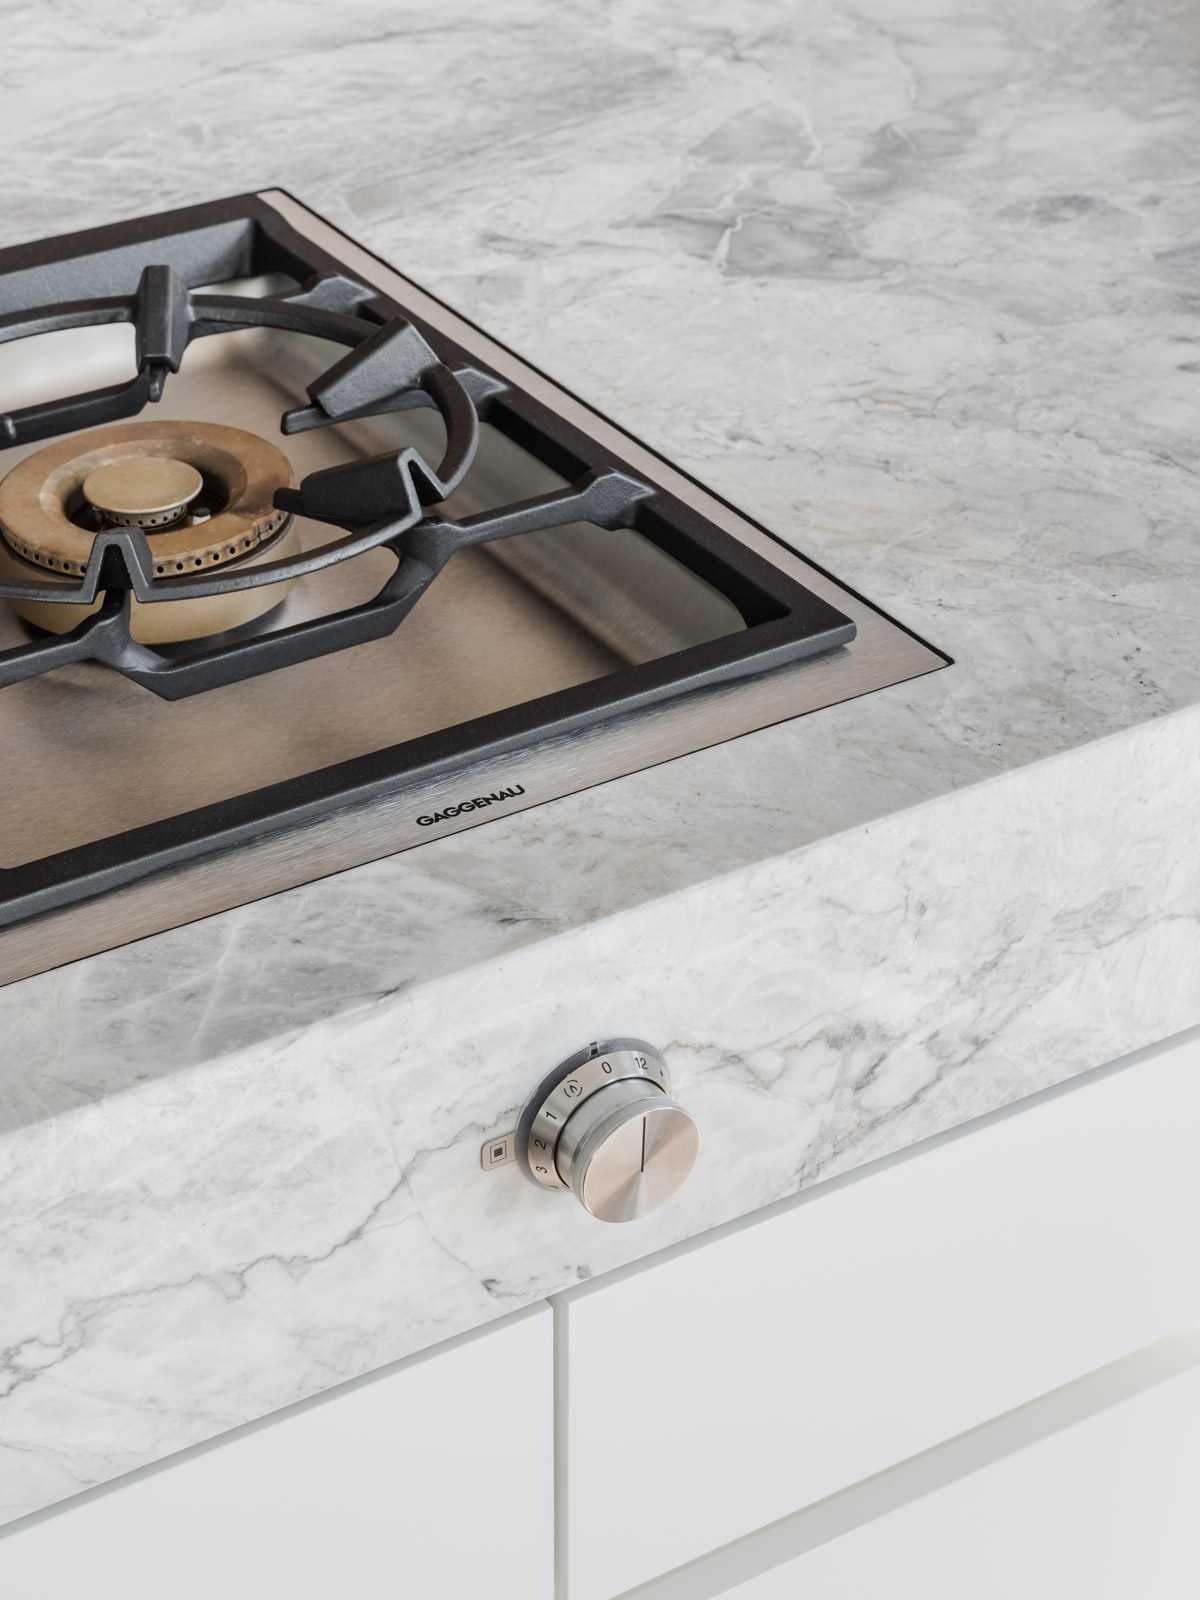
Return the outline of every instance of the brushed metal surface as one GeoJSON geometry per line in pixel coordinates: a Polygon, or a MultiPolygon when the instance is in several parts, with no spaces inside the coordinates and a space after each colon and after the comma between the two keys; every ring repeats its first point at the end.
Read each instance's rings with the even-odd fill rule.
{"type": "Polygon", "coordinates": [[[693,1119],[671,1096],[671,1075],[662,1054],[643,1041],[625,1039],[595,1042],[564,1061],[542,1080],[522,1111],[515,1137],[517,1159],[536,1186],[554,1192],[569,1189],[596,1220],[618,1222],[634,1221],[663,1205],[685,1183],[699,1153],[700,1135],[693,1119]]]}
{"type": "MultiPolygon", "coordinates": [[[[535,535],[506,543],[503,561],[487,549],[460,554],[395,637],[179,703],[162,702],[98,667],[78,666],[4,691],[0,698],[0,743],[11,778],[0,792],[0,866],[9,866],[457,723],[730,631],[742,621],[718,594],[632,532],[615,536],[576,529],[581,538],[535,535]]],[[[504,758],[418,781],[380,799],[0,932],[0,984],[198,918],[941,667],[946,660],[286,196],[273,192],[262,197],[296,227],[461,344],[853,619],[859,634],[848,648],[735,684],[709,689],[504,758]],[[512,786],[521,794],[425,827],[417,819],[465,798],[512,786]]],[[[328,360],[327,346],[251,331],[198,345],[156,416],[205,415],[276,438],[280,416],[328,360]]],[[[132,369],[131,330],[101,328],[7,347],[5,397],[24,404],[56,391],[65,362],[78,389],[109,382],[132,369]],[[10,354],[20,352],[19,392],[10,390],[10,354]]],[[[410,413],[297,436],[286,447],[297,473],[394,446],[398,429],[415,441],[441,425],[431,414],[410,413]]],[[[457,516],[562,482],[489,428],[478,475],[448,509],[457,516]]],[[[391,559],[381,552],[307,582],[287,601],[291,620],[363,599],[380,584],[391,559]]],[[[21,624],[0,620],[0,645],[22,641],[21,624]]],[[[0,453],[3,471],[23,453],[0,453]]],[[[329,536],[310,527],[303,540],[329,536]]]]}
{"type": "MultiPolygon", "coordinates": [[[[22,779],[0,792],[0,866],[9,867],[414,738],[741,628],[741,616],[721,595],[633,531],[572,527],[511,540],[501,562],[487,547],[460,552],[401,629],[388,638],[180,702],[161,701],[96,663],[82,664],[0,691],[0,747],[22,779]],[[638,597],[653,593],[654,611],[638,597]]],[[[277,437],[280,413],[304,399],[304,385],[329,359],[318,342],[256,331],[198,342],[156,412],[155,422],[216,417],[265,437],[277,437]]],[[[439,460],[443,426],[434,412],[296,434],[284,444],[296,476],[412,439],[439,460]]],[[[446,509],[456,516],[563,487],[565,481],[492,428],[484,428],[477,468],[446,509]]],[[[297,584],[268,622],[275,627],[356,604],[377,590],[395,565],[387,551],[376,551],[297,584]]],[[[5,348],[5,402],[25,403],[47,374],[35,347],[48,339],[5,348]]],[[[102,340],[90,340],[96,383],[119,379],[123,329],[100,329],[113,337],[107,366],[102,364],[102,340]]],[[[27,639],[22,624],[0,605],[0,649],[27,639]]],[[[311,548],[340,530],[296,519],[301,546],[311,548]]],[[[36,446],[0,453],[1,472],[36,446]]],[[[79,379],[59,372],[64,388],[79,379]]]]}
{"type": "Polygon", "coordinates": [[[691,1173],[700,1149],[697,1125],[686,1111],[649,1085],[617,1085],[603,1092],[588,1109],[597,1120],[582,1139],[571,1160],[571,1188],[584,1208],[599,1221],[621,1223],[637,1220],[658,1209],[677,1193],[691,1173]]]}
{"type": "MultiPolygon", "coordinates": [[[[611,1038],[579,1050],[546,1075],[523,1107],[515,1136],[505,1133],[501,1140],[514,1139],[518,1162],[537,1187],[554,1192],[570,1189],[582,1207],[601,1222],[632,1222],[665,1204],[686,1181],[699,1155],[699,1129],[670,1093],[670,1071],[658,1050],[637,1038],[611,1038]]],[[[483,1166],[498,1165],[486,1146],[483,1166]]]]}
{"type": "Polygon", "coordinates": [[[567,1188],[571,1177],[559,1162],[560,1144],[569,1126],[577,1127],[567,1147],[573,1156],[577,1148],[579,1128],[590,1125],[590,1118],[577,1124],[578,1115],[591,1100],[605,1090],[619,1083],[651,1084],[657,1093],[668,1095],[672,1084],[665,1059],[650,1045],[640,1040],[620,1039],[593,1043],[558,1064],[538,1085],[523,1108],[516,1133],[516,1153],[527,1176],[538,1186],[554,1192],[567,1188]]]}

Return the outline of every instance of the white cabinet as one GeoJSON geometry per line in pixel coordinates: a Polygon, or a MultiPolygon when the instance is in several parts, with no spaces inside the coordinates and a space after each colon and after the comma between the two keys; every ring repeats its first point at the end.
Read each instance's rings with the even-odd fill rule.
{"type": "MultiPolygon", "coordinates": [[[[790,1204],[668,1257],[590,1284],[460,1342],[198,1449],[0,1535],[0,1600],[58,1600],[84,1592],[130,1600],[250,1600],[453,1596],[462,1600],[553,1600],[556,1448],[562,1600],[605,1600],[825,1499],[925,1451],[1171,1334],[1200,1325],[1200,1035],[790,1204]]],[[[1187,1510],[1200,1500],[1200,1378],[1193,1371],[891,1510],[818,1547],[787,1545],[788,1564],[742,1585],[736,1600],[918,1594],[929,1600],[1087,1595],[1092,1600],[1182,1600],[1200,1563],[1187,1510]]]]}
{"type": "Polygon", "coordinates": [[[918,1595],[924,1600],[1040,1600],[1195,1600],[1200,1582],[1200,1371],[1193,1369],[879,1518],[727,1593],[731,1600],[888,1600],[897,1595],[918,1595]]]}
{"type": "Polygon", "coordinates": [[[0,1538],[0,1594],[7,1600],[62,1600],[71,1595],[121,1596],[121,1600],[254,1600],[275,1595],[294,1600],[377,1600],[439,1595],[508,1600],[551,1600],[553,1590],[552,1349],[550,1312],[544,1307],[466,1342],[341,1391],[178,1459],[0,1538]]]}
{"type": "Polygon", "coordinates": [[[1195,1247],[1200,1191],[1200,1043],[1194,1040],[1016,1111],[649,1268],[572,1292],[558,1302],[565,1348],[565,1521],[570,1600],[603,1600],[1170,1333],[1200,1323],[1200,1254],[1195,1247]]]}

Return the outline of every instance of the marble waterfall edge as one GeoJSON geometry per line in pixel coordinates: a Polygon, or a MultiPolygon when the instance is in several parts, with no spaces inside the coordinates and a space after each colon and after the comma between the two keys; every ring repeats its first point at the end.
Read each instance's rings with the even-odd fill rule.
{"type": "Polygon", "coordinates": [[[1200,820],[1200,711],[1183,711],[1078,750],[377,999],[356,1009],[197,1064],[162,1069],[68,1109],[10,1100],[0,1163],[0,1518],[11,1520],[571,1285],[1011,1102],[1193,1023],[1200,1014],[1200,858],[1190,846],[1200,820]],[[514,1168],[481,1172],[479,1143],[505,1125],[542,1070],[583,1043],[580,1029],[642,1034],[663,1044],[705,1140],[699,1168],[676,1202],[643,1223],[612,1229],[531,1189],[514,1168]]]}
{"type": "Polygon", "coordinates": [[[1197,383],[1197,31],[1188,8],[1073,2],[1031,9],[826,3],[672,4],[490,6],[414,0],[401,35],[382,0],[327,7],[160,4],[131,29],[104,7],[74,8],[70,53],[52,7],[17,7],[7,19],[0,73],[7,161],[0,241],[15,243],[269,183],[291,191],[955,658],[951,670],[0,992],[0,1519],[11,1519],[599,1272],[1199,1021],[1197,383]],[[644,1032],[666,1046],[706,1141],[700,1167],[675,1204],[646,1223],[610,1231],[477,1164],[478,1141],[510,1116],[545,1064],[607,1028],[644,1032]],[[148,82],[171,82],[189,114],[130,121],[148,82]]]}

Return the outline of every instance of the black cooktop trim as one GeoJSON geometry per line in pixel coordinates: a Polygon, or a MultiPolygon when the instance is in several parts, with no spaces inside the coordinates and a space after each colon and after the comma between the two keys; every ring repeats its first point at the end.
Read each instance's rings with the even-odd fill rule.
{"type": "MultiPolygon", "coordinates": [[[[356,806],[465,766],[509,759],[521,750],[672,699],[838,648],[855,637],[851,620],[650,479],[655,496],[639,507],[634,527],[727,595],[748,623],[744,630],[456,726],[15,867],[0,869],[0,928],[125,885],[155,872],[356,806]]],[[[29,303],[101,292],[126,293],[150,258],[172,265],[191,286],[266,272],[283,273],[301,283],[317,271],[360,276],[297,230],[255,193],[0,250],[0,313],[29,303]]],[[[556,467],[611,468],[648,478],[506,379],[507,393],[489,420],[526,445],[536,435],[539,456],[556,467]]],[[[442,359],[488,369],[479,357],[425,322],[417,313],[367,285],[417,326],[442,359]]]]}

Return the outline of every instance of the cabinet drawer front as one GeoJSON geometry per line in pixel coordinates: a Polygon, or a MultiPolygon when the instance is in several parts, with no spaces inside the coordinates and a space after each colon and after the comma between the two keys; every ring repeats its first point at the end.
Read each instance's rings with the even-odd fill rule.
{"type": "Polygon", "coordinates": [[[215,1597],[288,1596],[288,1600],[392,1600],[399,1595],[486,1595],[491,1600],[551,1600],[553,1587],[552,1348],[550,1310],[543,1308],[470,1341],[280,1416],[257,1428],[207,1446],[34,1523],[0,1534],[0,1594],[7,1600],[61,1600],[73,1594],[120,1595],[123,1600],[211,1600],[215,1597]],[[510,1410],[521,1416],[521,1429],[512,1428],[510,1410]]]}
{"type": "Polygon", "coordinates": [[[1200,1275],[1194,1235],[1200,1182],[1200,1042],[1190,1039],[823,1192],[681,1255],[562,1297],[568,1436],[565,1507],[570,1600],[603,1600],[1178,1329],[1200,1323],[1200,1275]]]}
{"type": "Polygon", "coordinates": [[[1095,1600],[1195,1600],[1200,1570],[1200,1520],[1195,1513],[1200,1481],[1200,1372],[1192,1370],[1008,1457],[727,1592],[729,1600],[852,1600],[910,1592],[927,1600],[1058,1600],[1067,1595],[1095,1600]]]}

